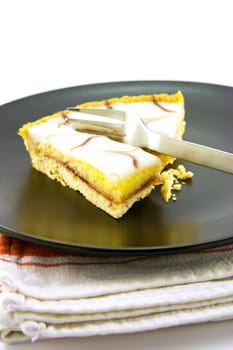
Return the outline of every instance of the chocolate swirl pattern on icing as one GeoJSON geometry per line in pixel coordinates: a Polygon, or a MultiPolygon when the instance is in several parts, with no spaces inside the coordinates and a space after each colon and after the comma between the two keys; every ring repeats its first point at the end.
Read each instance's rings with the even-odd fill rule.
{"type": "MultiPolygon", "coordinates": [[[[122,151],[118,150],[114,150],[108,149],[110,150],[100,149],[94,149],[95,152],[102,152],[106,153],[119,154],[123,156],[129,157],[131,159],[133,167],[136,168],[138,168],[139,167],[138,162],[136,157],[132,154],[131,153],[136,151],[140,148],[134,147],[133,149],[129,150],[122,151]]],[[[82,142],[76,146],[73,147],[69,150],[73,151],[73,150],[78,148],[83,147],[88,144],[91,140],[95,138],[101,137],[103,136],[96,135],[93,135],[89,136],[82,142]]]]}
{"type": "Polygon", "coordinates": [[[160,116],[143,118],[144,123],[147,124],[161,120],[170,118],[172,116],[168,115],[162,115],[160,116]]]}
{"type": "Polygon", "coordinates": [[[105,100],[104,103],[107,109],[112,109],[112,107],[111,102],[110,104],[108,100],[105,100]]]}
{"type": "Polygon", "coordinates": [[[132,162],[132,164],[134,168],[138,168],[139,167],[138,162],[136,157],[131,154],[131,152],[134,152],[138,150],[140,148],[136,148],[136,147],[131,150],[127,151],[121,151],[107,150],[103,150],[103,152],[106,152],[115,154],[119,154],[130,158],[132,162]]]}
{"type": "MultiPolygon", "coordinates": [[[[139,167],[138,163],[137,158],[133,155],[130,153],[134,152],[140,148],[134,147],[133,149],[125,151],[111,150],[106,150],[102,149],[102,150],[95,149],[95,151],[100,152],[110,153],[115,154],[119,154],[130,158],[132,162],[132,164],[134,168],[138,168],[139,167]]],[[[90,135],[92,136],[87,136],[87,138],[79,144],[74,146],[69,150],[72,151],[78,148],[83,147],[89,143],[92,139],[100,137],[104,137],[103,136],[97,135],[90,135]]],[[[63,111],[61,115],[64,120],[64,124],[63,125],[69,124],[69,120],[67,114],[64,112],[63,111]]],[[[107,100],[106,99],[106,104],[105,104],[107,108],[112,109],[111,105],[109,104],[107,100]]],[[[49,135],[52,136],[59,136],[57,135],[49,135]]],[[[60,128],[60,123],[59,126],[60,128]]]]}
{"type": "Polygon", "coordinates": [[[72,151],[75,149],[82,147],[89,143],[92,139],[100,137],[101,136],[95,135],[93,135],[88,137],[87,136],[86,140],[85,140],[79,144],[75,146],[70,149],[72,151]]]}
{"type": "Polygon", "coordinates": [[[59,125],[58,123],[58,127],[60,127],[62,125],[66,125],[70,123],[69,119],[65,111],[62,111],[61,114],[61,118],[62,116],[63,120],[59,125]]]}
{"type": "Polygon", "coordinates": [[[155,100],[153,95],[152,94],[152,99],[154,104],[162,110],[166,112],[173,113],[171,112],[176,112],[176,110],[171,110],[167,108],[166,108],[160,104],[157,100],[155,100]]]}

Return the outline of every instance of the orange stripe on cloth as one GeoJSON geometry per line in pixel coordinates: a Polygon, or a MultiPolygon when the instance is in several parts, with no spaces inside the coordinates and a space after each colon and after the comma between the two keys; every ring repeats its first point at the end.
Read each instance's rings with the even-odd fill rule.
{"type": "MultiPolygon", "coordinates": [[[[65,252],[61,250],[32,243],[18,239],[7,236],[3,234],[0,234],[0,255],[16,256],[18,258],[34,256],[35,257],[54,258],[59,257],[76,257],[85,258],[89,257],[94,258],[103,258],[103,260],[108,260],[114,256],[102,255],[92,255],[65,252]]],[[[233,246],[223,247],[189,252],[189,254],[201,254],[218,253],[233,252],[233,246]]],[[[146,257],[142,256],[132,257],[130,258],[126,256],[119,260],[117,263],[123,263],[136,261],[145,259],[146,258],[159,257],[151,255],[146,257]]],[[[82,265],[89,264],[101,264],[101,262],[99,261],[94,263],[92,262],[64,262],[64,264],[78,264],[82,265]]],[[[25,265],[30,264],[34,265],[36,262],[19,262],[25,265]]],[[[102,263],[105,264],[109,263],[104,261],[102,263]]],[[[110,263],[116,263],[116,259],[114,262],[109,262],[110,263]]],[[[0,260],[4,261],[2,257],[0,260]]],[[[188,254],[185,251],[184,254],[188,254]]],[[[47,265],[51,266],[50,264],[47,265]]]]}
{"type": "Polygon", "coordinates": [[[44,246],[37,244],[35,244],[18,239],[6,236],[7,235],[1,234],[0,235],[0,254],[3,255],[9,255],[21,257],[31,256],[46,257],[70,256],[71,256],[75,255],[67,252],[66,252],[53,248],[44,246]]]}
{"type": "Polygon", "coordinates": [[[0,255],[8,255],[9,258],[4,257],[4,258],[0,256],[0,261],[11,263],[14,263],[21,266],[32,266],[51,267],[67,265],[92,265],[101,264],[99,265],[108,264],[121,264],[128,263],[136,261],[144,260],[152,257],[152,256],[122,257],[122,259],[118,261],[117,260],[111,261],[105,261],[113,258],[109,255],[94,255],[82,254],[65,252],[61,250],[53,248],[35,244],[25,241],[0,234],[0,255]],[[77,257],[81,259],[92,258],[92,261],[67,261],[55,263],[45,263],[42,261],[22,261],[18,260],[10,259],[10,256],[19,258],[28,257],[48,258],[71,257],[77,257]],[[98,260],[93,261],[93,258],[97,258],[98,260]]]}
{"type": "Polygon", "coordinates": [[[82,261],[74,261],[54,262],[32,261],[21,261],[5,258],[0,257],[0,261],[12,264],[15,264],[19,266],[31,267],[32,266],[49,268],[67,266],[87,266],[108,265],[121,265],[128,264],[139,261],[151,259],[158,257],[156,256],[141,256],[143,257],[138,257],[130,258],[123,260],[105,261],[101,260],[87,261],[88,262],[82,261]]]}

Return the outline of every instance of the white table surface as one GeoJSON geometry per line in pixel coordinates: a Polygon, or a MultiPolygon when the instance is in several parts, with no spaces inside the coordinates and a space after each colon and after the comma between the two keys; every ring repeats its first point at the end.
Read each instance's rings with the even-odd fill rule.
{"type": "MultiPolygon", "coordinates": [[[[232,42],[233,24],[230,0],[198,0],[192,1],[182,0],[170,1],[144,0],[42,0],[38,1],[22,0],[8,0],[0,4],[1,19],[0,24],[1,41],[0,50],[0,105],[22,97],[54,89],[99,82],[138,80],[177,80],[205,82],[233,86],[233,72],[232,65],[233,59],[232,42]]],[[[134,334],[74,339],[51,340],[30,344],[9,346],[11,350],[44,349],[116,349],[202,349],[233,349],[233,320],[220,322],[186,326],[134,334]]],[[[7,345],[0,343],[0,350],[8,349],[7,345]]]]}

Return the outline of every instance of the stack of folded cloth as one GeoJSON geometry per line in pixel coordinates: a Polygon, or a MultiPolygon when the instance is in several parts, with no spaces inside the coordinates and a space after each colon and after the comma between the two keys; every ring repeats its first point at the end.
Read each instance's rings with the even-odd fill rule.
{"type": "Polygon", "coordinates": [[[90,336],[119,333],[136,332],[193,323],[221,320],[233,318],[233,245],[194,252],[155,256],[101,256],[74,254],[36,245],[0,235],[0,328],[2,340],[9,343],[50,338],[90,336]]]}

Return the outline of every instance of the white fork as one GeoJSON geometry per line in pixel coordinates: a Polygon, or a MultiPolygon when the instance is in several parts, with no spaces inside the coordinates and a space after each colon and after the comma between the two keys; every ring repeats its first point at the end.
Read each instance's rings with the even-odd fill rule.
{"type": "Polygon", "coordinates": [[[205,166],[226,172],[233,173],[233,154],[228,152],[223,151],[205,146],[169,137],[162,135],[150,129],[136,113],[119,111],[110,109],[86,108],[81,109],[74,107],[66,108],[69,112],[67,116],[73,127],[78,130],[103,134],[112,138],[116,139],[121,142],[130,144],[139,147],[147,148],[165,154],[205,166]]]}

